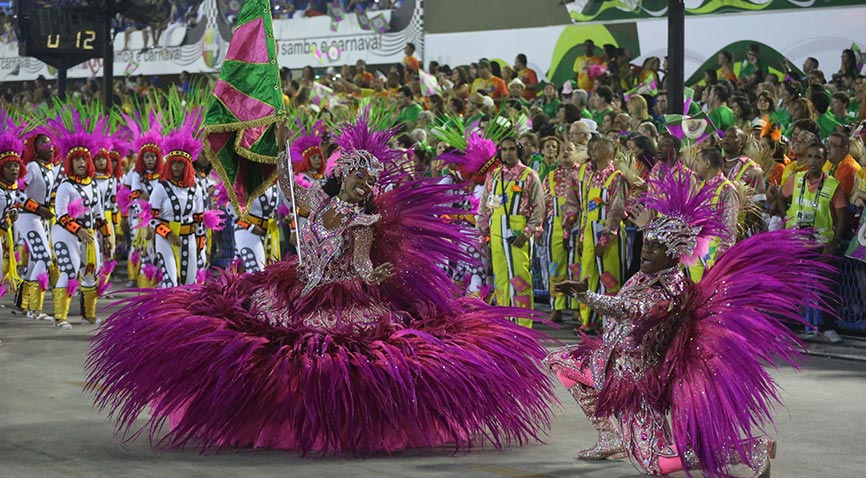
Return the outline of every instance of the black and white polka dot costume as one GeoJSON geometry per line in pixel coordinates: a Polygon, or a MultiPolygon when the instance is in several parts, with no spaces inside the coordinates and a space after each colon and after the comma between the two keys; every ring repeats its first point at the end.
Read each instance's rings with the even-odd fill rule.
{"type": "Polygon", "coordinates": [[[55,286],[56,290],[67,288],[71,280],[79,280],[82,288],[95,288],[97,284],[97,272],[100,266],[100,247],[98,239],[93,241],[95,252],[94,264],[86,264],[86,244],[79,239],[76,231],[81,228],[89,230],[95,236],[98,222],[104,222],[104,214],[96,182],[89,178],[81,179],[64,178],[58,187],[55,202],[55,211],[58,221],[52,228],[52,236],[55,256],[60,274],[55,286]],[[84,209],[84,213],[77,217],[70,214],[69,206],[79,198],[84,209]]]}
{"type": "Polygon", "coordinates": [[[203,197],[197,187],[186,187],[170,181],[161,181],[155,184],[149,201],[153,216],[150,226],[155,232],[154,239],[156,259],[155,264],[162,274],[161,287],[166,288],[195,283],[199,265],[198,246],[198,238],[205,234],[201,220],[204,211],[203,197]],[[168,231],[173,232],[181,238],[181,246],[175,249],[166,237],[168,231]]]}
{"type": "Polygon", "coordinates": [[[52,247],[49,238],[49,226],[45,220],[35,212],[40,205],[50,209],[51,195],[55,185],[57,168],[49,163],[43,163],[37,160],[32,160],[26,166],[26,173],[24,178],[25,188],[23,193],[26,197],[16,227],[20,239],[26,244],[29,254],[27,269],[22,278],[26,281],[36,284],[39,276],[48,273],[53,261],[52,256],[52,247]]]}
{"type": "Polygon", "coordinates": [[[7,184],[0,179],[0,233],[4,238],[0,243],[0,257],[4,262],[0,271],[2,282],[6,281],[6,271],[14,272],[17,277],[17,272],[12,269],[18,266],[14,260],[14,250],[8,251],[8,257],[4,257],[4,247],[13,247],[15,243],[14,233],[10,239],[9,229],[14,229],[14,219],[25,200],[25,195],[17,188],[17,183],[7,184]],[[6,242],[11,239],[11,243],[6,242]]]}
{"type": "Polygon", "coordinates": [[[274,229],[276,225],[276,210],[281,198],[278,186],[273,185],[251,203],[248,209],[246,217],[239,217],[236,211],[230,208],[230,213],[235,221],[235,227],[234,232],[236,256],[242,263],[245,271],[250,272],[261,271],[267,263],[279,258],[278,252],[273,250],[269,236],[279,231],[274,229]],[[264,235],[256,234],[256,229],[264,235]]]}
{"type": "MultiPolygon", "coordinates": [[[[94,179],[98,189],[103,211],[106,218],[113,218],[118,211],[117,196],[117,179],[111,175],[103,175],[97,174],[94,179]]],[[[109,243],[112,247],[111,250],[103,251],[105,256],[110,258],[114,256],[114,234],[109,234],[108,237],[101,231],[97,231],[99,235],[99,241],[103,244],[109,243]]]]}
{"type": "Polygon", "coordinates": [[[148,198],[152,195],[156,184],[158,184],[160,177],[158,173],[148,171],[141,173],[132,171],[130,181],[130,186],[132,203],[129,208],[129,225],[130,231],[137,231],[133,237],[132,246],[140,259],[137,281],[139,287],[151,286],[141,272],[147,264],[157,266],[153,241],[144,240],[144,229],[139,227],[141,221],[142,207],[140,201],[149,202],[148,198]]]}

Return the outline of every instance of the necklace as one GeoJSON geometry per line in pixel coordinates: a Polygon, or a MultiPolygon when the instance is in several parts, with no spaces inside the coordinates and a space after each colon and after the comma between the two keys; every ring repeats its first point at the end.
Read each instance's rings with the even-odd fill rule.
{"type": "Polygon", "coordinates": [[[339,196],[334,196],[332,201],[332,205],[335,212],[343,216],[348,217],[356,215],[361,213],[363,206],[359,203],[353,203],[347,202],[339,198],[339,196]]]}

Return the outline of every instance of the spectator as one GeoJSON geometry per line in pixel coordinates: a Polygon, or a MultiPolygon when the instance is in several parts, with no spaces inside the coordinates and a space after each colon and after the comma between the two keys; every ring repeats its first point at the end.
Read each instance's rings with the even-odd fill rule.
{"type": "Polygon", "coordinates": [[[717,78],[721,79],[723,78],[733,83],[737,80],[733,70],[733,57],[730,51],[725,50],[720,52],[717,57],[718,66],[717,73],[717,78]]]}
{"type": "Polygon", "coordinates": [[[584,43],[584,51],[583,55],[577,57],[573,66],[574,78],[577,82],[578,87],[591,93],[594,92],[594,79],[590,77],[589,70],[592,65],[603,65],[603,59],[595,55],[595,45],[592,39],[587,39],[584,43]]]}
{"type": "Polygon", "coordinates": [[[607,114],[613,111],[612,105],[613,99],[613,92],[610,87],[604,86],[600,86],[595,93],[592,98],[594,101],[594,106],[592,100],[590,105],[592,109],[592,118],[596,123],[600,125],[604,123],[604,119],[607,114]]]}
{"type": "Polygon", "coordinates": [[[505,83],[502,79],[497,77],[492,74],[490,61],[486,59],[481,59],[478,63],[478,73],[479,77],[472,83],[471,90],[473,92],[482,91],[495,100],[500,100],[508,96],[508,89],[505,83]]]}
{"type": "Polygon", "coordinates": [[[414,101],[414,95],[410,87],[405,86],[400,89],[397,98],[398,104],[401,109],[397,119],[398,124],[405,126],[405,130],[412,130],[417,122],[419,115],[423,109],[419,104],[414,101]]]}
{"type": "Polygon", "coordinates": [[[416,48],[415,44],[409,41],[404,48],[404,53],[405,55],[402,64],[407,70],[417,72],[420,67],[420,62],[414,55],[416,48]]]}
{"type": "Polygon", "coordinates": [[[708,116],[717,130],[724,131],[737,123],[732,109],[728,105],[728,101],[730,97],[730,91],[722,84],[718,84],[712,87],[710,97],[709,111],[708,116]]]}
{"type": "Polygon", "coordinates": [[[591,119],[592,115],[588,108],[589,103],[588,98],[588,94],[585,90],[581,89],[577,89],[573,91],[571,101],[578,109],[582,117],[585,118],[591,119]]]}
{"type": "Polygon", "coordinates": [[[850,149],[850,139],[845,133],[833,132],[826,141],[827,158],[831,166],[829,172],[830,176],[839,181],[840,186],[846,197],[850,196],[853,192],[855,179],[861,167],[853,157],[849,153],[850,149]]]}
{"type": "Polygon", "coordinates": [[[537,94],[538,79],[535,71],[528,67],[526,54],[520,53],[515,58],[514,70],[516,70],[517,78],[521,80],[525,86],[525,89],[523,95],[524,99],[531,101],[535,99],[537,94]]]}
{"type": "Polygon", "coordinates": [[[555,117],[560,103],[559,99],[557,97],[557,93],[555,85],[551,83],[544,83],[542,89],[542,97],[536,102],[542,109],[545,114],[550,118],[555,117]]]}

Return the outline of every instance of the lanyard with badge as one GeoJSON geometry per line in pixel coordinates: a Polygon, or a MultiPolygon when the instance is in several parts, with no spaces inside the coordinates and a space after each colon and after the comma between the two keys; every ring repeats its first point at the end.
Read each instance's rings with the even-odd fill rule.
{"type": "Polygon", "coordinates": [[[813,227],[820,197],[826,176],[822,175],[821,180],[817,188],[814,196],[811,200],[811,204],[808,211],[804,211],[802,207],[804,195],[807,190],[806,186],[808,179],[805,174],[804,174],[798,201],[797,220],[797,229],[804,229],[813,227]]]}
{"type": "Polygon", "coordinates": [[[500,168],[500,177],[499,181],[501,194],[497,195],[495,190],[488,200],[488,207],[495,209],[500,207],[504,207],[505,225],[505,229],[503,232],[505,239],[508,243],[512,243],[516,238],[510,226],[510,210],[513,205],[514,197],[509,202],[507,191],[505,177],[505,169],[504,166],[500,168]]]}

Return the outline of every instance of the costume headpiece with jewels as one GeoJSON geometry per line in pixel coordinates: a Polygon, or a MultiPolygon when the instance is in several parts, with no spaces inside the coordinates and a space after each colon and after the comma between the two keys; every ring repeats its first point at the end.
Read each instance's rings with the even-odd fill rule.
{"type": "Polygon", "coordinates": [[[694,265],[698,259],[707,253],[710,241],[714,237],[728,238],[731,233],[724,226],[721,209],[712,203],[715,189],[706,187],[699,189],[693,185],[693,174],[683,166],[679,164],[673,168],[660,164],[659,174],[648,181],[648,193],[640,200],[646,207],[658,212],[658,216],[643,228],[645,240],[657,241],[667,246],[667,254],[686,265],[694,265]]]}
{"type": "Polygon", "coordinates": [[[197,131],[203,113],[203,109],[198,109],[188,115],[181,126],[164,138],[162,145],[165,152],[165,159],[160,178],[167,179],[171,178],[171,163],[181,160],[185,165],[185,170],[182,185],[186,187],[193,187],[195,183],[195,172],[192,164],[198,157],[203,147],[201,140],[197,138],[197,131]]]}
{"type": "Polygon", "coordinates": [[[292,140],[290,146],[290,153],[291,159],[295,173],[301,173],[308,172],[314,174],[323,174],[325,170],[326,164],[325,158],[321,147],[322,139],[322,135],[325,130],[321,120],[313,127],[312,132],[308,132],[304,129],[299,136],[292,140]],[[317,154],[321,157],[321,162],[318,171],[310,171],[310,158],[317,154]]]}
{"type": "Polygon", "coordinates": [[[148,152],[154,153],[157,158],[157,164],[155,170],[160,171],[163,157],[162,137],[161,133],[162,121],[160,117],[154,110],[149,113],[146,123],[136,112],[135,118],[125,114],[123,116],[126,120],[129,127],[133,135],[132,146],[133,151],[137,156],[134,170],[139,173],[145,173],[146,169],[143,158],[144,154],[148,152]]]}
{"type": "Polygon", "coordinates": [[[26,174],[26,169],[21,156],[25,148],[24,144],[19,137],[25,125],[17,124],[15,120],[7,115],[5,111],[0,110],[0,169],[10,162],[19,162],[19,172],[18,179],[23,178],[26,174]]]}
{"type": "Polygon", "coordinates": [[[386,168],[386,165],[395,165],[397,160],[401,155],[401,151],[390,148],[389,143],[395,132],[394,129],[376,130],[369,119],[369,113],[366,109],[361,111],[355,123],[344,125],[336,142],[339,147],[339,152],[329,158],[326,174],[344,177],[352,170],[365,169],[370,175],[378,178],[386,168]]]}

